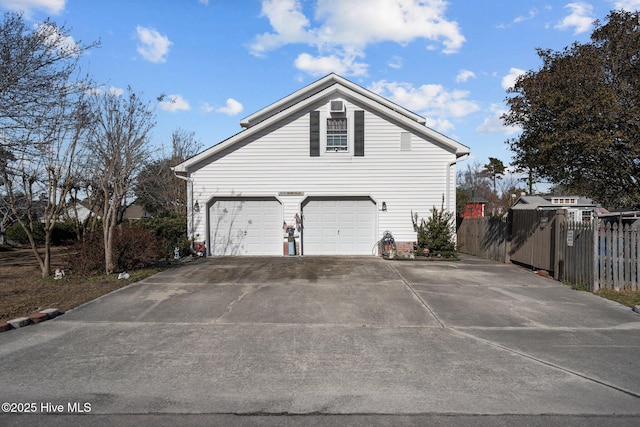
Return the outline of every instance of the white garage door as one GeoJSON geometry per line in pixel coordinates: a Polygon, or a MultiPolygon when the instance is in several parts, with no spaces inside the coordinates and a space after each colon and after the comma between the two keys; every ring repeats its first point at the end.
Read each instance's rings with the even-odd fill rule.
{"type": "Polygon", "coordinates": [[[229,199],[215,201],[211,206],[209,212],[209,244],[212,255],[282,255],[283,251],[282,211],[280,202],[274,199],[229,199]]]}
{"type": "Polygon", "coordinates": [[[371,199],[367,198],[335,199],[333,198],[310,200],[303,207],[303,255],[371,255],[376,241],[375,236],[375,226],[376,212],[375,205],[371,199]]]}

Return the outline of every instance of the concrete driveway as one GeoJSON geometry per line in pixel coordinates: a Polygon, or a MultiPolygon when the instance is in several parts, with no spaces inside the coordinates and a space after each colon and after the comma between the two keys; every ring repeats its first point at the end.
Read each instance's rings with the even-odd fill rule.
{"type": "Polygon", "coordinates": [[[467,424],[471,416],[475,425],[546,424],[607,425],[637,425],[640,420],[640,316],[624,306],[567,287],[517,267],[465,256],[461,262],[421,262],[387,261],[378,258],[280,257],[203,259],[156,275],[85,305],[51,321],[0,334],[0,401],[36,404],[37,415],[0,414],[0,425],[17,425],[42,422],[49,425],[84,424],[88,415],[95,426],[122,423],[136,413],[135,424],[172,424],[179,418],[184,425],[235,424],[261,425],[332,424],[467,424]],[[50,416],[51,410],[61,409],[65,416],[50,416]],[[91,410],[72,414],[86,403],[91,410]]]}

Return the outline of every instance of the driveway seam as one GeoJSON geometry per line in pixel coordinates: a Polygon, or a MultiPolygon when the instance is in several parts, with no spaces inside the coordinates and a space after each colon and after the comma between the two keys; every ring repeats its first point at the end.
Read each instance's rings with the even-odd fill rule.
{"type": "Polygon", "coordinates": [[[418,293],[404,277],[393,265],[389,264],[388,265],[400,278],[405,285],[415,296],[433,317],[440,326],[442,328],[447,328],[445,325],[427,303],[418,293]]]}
{"type": "MultiPolygon", "coordinates": [[[[640,393],[635,392],[589,376],[585,374],[570,369],[539,358],[527,353],[513,349],[492,341],[478,337],[468,333],[463,332],[455,327],[447,327],[438,317],[428,304],[393,265],[388,265],[400,278],[404,283],[422,303],[425,308],[429,311],[442,328],[446,329],[457,335],[467,337],[479,342],[510,353],[555,369],[617,391],[636,398],[640,398],[640,393]]],[[[529,329],[542,329],[534,327],[529,329]]]]}
{"type": "Polygon", "coordinates": [[[513,349],[492,341],[463,332],[455,328],[447,328],[451,331],[457,334],[505,351],[533,361],[553,368],[569,374],[623,393],[633,397],[640,398],[640,393],[629,390],[623,388],[589,376],[587,375],[573,370],[539,358],[528,353],[513,349]]]}

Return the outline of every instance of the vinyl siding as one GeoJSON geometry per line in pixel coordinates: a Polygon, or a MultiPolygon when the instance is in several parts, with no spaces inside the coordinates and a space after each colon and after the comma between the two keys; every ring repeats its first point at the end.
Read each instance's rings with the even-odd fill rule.
{"type": "MultiPolygon", "coordinates": [[[[308,111],[294,116],[271,127],[223,152],[217,153],[195,169],[190,175],[194,181],[194,196],[202,207],[215,196],[276,196],[283,204],[283,220],[291,225],[301,203],[307,196],[370,195],[378,205],[377,240],[385,230],[391,231],[397,241],[414,241],[416,237],[411,223],[411,211],[418,213],[420,217],[427,217],[434,206],[440,207],[447,183],[447,172],[450,180],[449,193],[450,206],[455,210],[455,166],[447,170],[447,164],[455,160],[455,154],[412,133],[410,151],[400,151],[401,132],[409,131],[365,109],[365,155],[361,157],[354,157],[353,136],[353,115],[349,116],[350,151],[346,153],[326,153],[323,144],[324,135],[321,130],[320,157],[310,157],[309,136],[310,116],[308,111]],[[278,196],[278,192],[303,192],[304,196],[278,196]],[[380,211],[383,200],[387,206],[387,212],[380,211]]],[[[206,208],[195,214],[195,233],[206,237],[205,223],[206,208]]],[[[326,107],[321,105],[317,108],[325,112],[319,122],[327,121],[326,107]]],[[[348,111],[364,110],[359,106],[348,103],[348,111]]]]}

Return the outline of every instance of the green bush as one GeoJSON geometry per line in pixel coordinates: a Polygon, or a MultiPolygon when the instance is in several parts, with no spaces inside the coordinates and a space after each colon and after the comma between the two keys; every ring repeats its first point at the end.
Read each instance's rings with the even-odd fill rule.
{"type": "Polygon", "coordinates": [[[52,245],[65,245],[70,244],[76,241],[77,237],[74,225],[71,221],[66,221],[64,222],[60,222],[55,224],[52,232],[51,240],[52,238],[52,245]]]}
{"type": "Polygon", "coordinates": [[[453,232],[454,228],[454,213],[444,210],[444,200],[442,207],[439,209],[434,206],[431,211],[431,216],[426,222],[424,218],[418,221],[418,213],[413,214],[412,219],[414,227],[417,231],[417,244],[416,255],[423,255],[428,248],[430,256],[438,256],[450,258],[456,256],[456,251],[453,232]]]}
{"type": "MultiPolygon", "coordinates": [[[[22,245],[29,245],[29,240],[27,234],[19,223],[16,223],[7,228],[5,235],[8,241],[22,245]]],[[[34,223],[34,230],[33,232],[36,243],[40,244],[44,243],[44,228],[42,224],[38,222],[34,223]]]]}
{"type": "MultiPolygon", "coordinates": [[[[72,223],[68,222],[61,222],[54,224],[51,237],[51,244],[55,246],[60,245],[68,244],[76,240],[76,234],[72,223]]],[[[9,227],[6,231],[6,237],[9,241],[23,245],[29,245],[29,241],[27,235],[22,227],[18,222],[9,227]]],[[[34,225],[34,237],[37,244],[43,244],[45,240],[45,233],[43,224],[37,221],[34,225]]]]}
{"type": "Polygon", "coordinates": [[[187,239],[186,228],[187,221],[185,215],[177,215],[175,216],[163,217],[144,219],[138,222],[141,227],[149,231],[158,238],[164,240],[165,244],[164,249],[166,255],[173,256],[175,247],[179,248],[181,256],[189,255],[189,251],[192,243],[187,239]]]}

